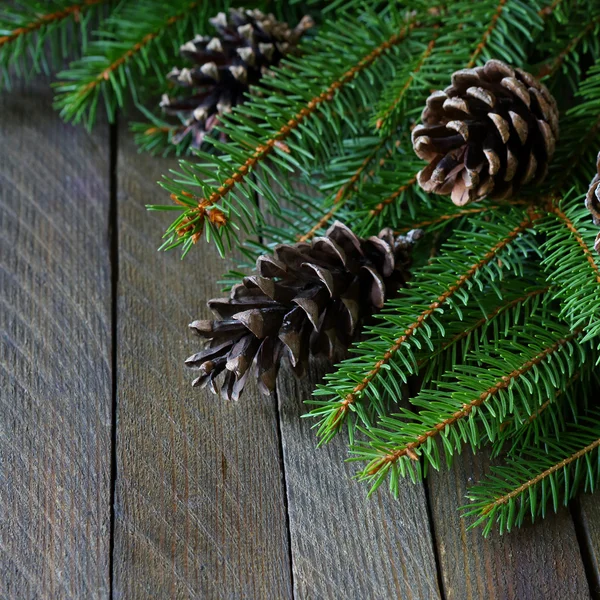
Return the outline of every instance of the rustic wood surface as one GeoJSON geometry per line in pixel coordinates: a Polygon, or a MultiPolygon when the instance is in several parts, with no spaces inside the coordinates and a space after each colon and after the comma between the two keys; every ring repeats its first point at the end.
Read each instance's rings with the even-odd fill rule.
{"type": "Polygon", "coordinates": [[[193,319],[209,317],[205,299],[219,294],[218,280],[226,268],[212,247],[204,247],[183,263],[177,253],[156,253],[156,233],[164,229],[171,215],[146,212],[145,204],[160,201],[162,195],[156,183],[164,169],[176,164],[139,154],[125,129],[120,136],[117,167],[119,244],[117,394],[117,480],[114,565],[116,598],[285,598],[291,596],[289,546],[274,399],[261,397],[251,389],[244,403],[234,404],[216,400],[211,394],[190,388],[191,374],[183,369],[182,360],[202,345],[187,333],[187,326],[193,319]]]}
{"type": "Polygon", "coordinates": [[[573,522],[567,509],[563,509],[553,517],[502,536],[494,532],[485,540],[478,530],[467,530],[467,523],[459,515],[456,508],[467,503],[465,497],[467,485],[478,480],[486,473],[487,463],[484,451],[474,455],[468,450],[448,470],[432,473],[428,480],[432,505],[432,518],[437,544],[446,600],[472,600],[482,598],[497,600],[508,598],[543,600],[555,597],[579,600],[590,598],[590,590],[573,522]]]}
{"type": "Polygon", "coordinates": [[[440,598],[433,547],[423,487],[407,485],[396,502],[386,489],[381,489],[370,499],[366,498],[364,487],[351,479],[355,469],[346,462],[347,447],[342,436],[322,448],[314,449],[312,422],[300,416],[307,411],[302,401],[309,397],[315,383],[325,372],[325,364],[313,365],[309,376],[301,381],[296,380],[289,369],[283,370],[278,379],[278,395],[290,525],[294,587],[297,598],[409,598],[426,600],[440,598]]]}
{"type": "Polygon", "coordinates": [[[109,243],[109,142],[107,125],[100,123],[92,137],[82,129],[63,124],[51,107],[52,92],[43,84],[0,94],[0,328],[2,332],[0,356],[0,598],[106,598],[109,594],[110,530],[111,377],[111,291],[109,243]]]}
{"type": "Polygon", "coordinates": [[[176,162],[137,154],[129,133],[100,124],[93,134],[62,124],[52,108],[48,87],[30,86],[0,97],[0,288],[2,329],[0,395],[0,599],[134,598],[458,599],[494,599],[599,598],[600,514],[596,496],[585,496],[559,514],[508,536],[482,539],[479,531],[467,531],[457,512],[469,481],[488,468],[485,459],[465,453],[447,473],[435,474],[425,485],[405,484],[397,501],[384,488],[367,501],[364,486],[354,480],[342,438],[318,450],[302,402],[324,370],[317,363],[306,380],[296,381],[284,368],[275,397],[265,398],[252,389],[239,404],[223,402],[193,388],[181,361],[199,345],[186,331],[189,321],[206,316],[205,299],[220,293],[216,281],[226,268],[211,247],[198,248],[183,262],[176,253],[156,253],[158,238],[171,216],[145,211],[145,204],[161,202],[165,195],[154,182],[176,162]]]}
{"type": "Polygon", "coordinates": [[[600,504],[598,501],[598,494],[582,494],[574,504],[573,512],[576,521],[580,527],[581,535],[581,545],[583,554],[586,558],[588,563],[588,576],[594,598],[600,598],[600,504]]]}

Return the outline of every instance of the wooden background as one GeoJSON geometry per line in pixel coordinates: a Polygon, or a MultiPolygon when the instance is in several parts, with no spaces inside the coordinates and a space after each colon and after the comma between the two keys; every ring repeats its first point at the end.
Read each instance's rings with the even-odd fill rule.
{"type": "Polygon", "coordinates": [[[0,95],[0,331],[0,599],[69,598],[166,598],[497,599],[600,598],[600,509],[597,496],[587,496],[550,519],[507,536],[483,540],[479,531],[467,532],[455,509],[463,503],[466,484],[487,469],[485,459],[465,454],[449,472],[432,476],[424,486],[406,483],[397,502],[383,489],[367,501],[364,486],[352,480],[343,439],[317,451],[309,422],[299,418],[311,388],[324,369],[316,364],[310,378],[299,383],[284,368],[276,396],[267,399],[250,389],[240,403],[226,403],[193,389],[181,361],[198,347],[186,330],[191,319],[207,317],[206,299],[219,293],[216,280],[226,269],[212,248],[198,248],[182,263],[177,252],[161,254],[155,251],[170,215],[146,212],[144,206],[166,198],[154,182],[175,162],[138,154],[128,131],[100,122],[92,134],[62,123],[51,107],[51,91],[41,83],[0,95]]]}

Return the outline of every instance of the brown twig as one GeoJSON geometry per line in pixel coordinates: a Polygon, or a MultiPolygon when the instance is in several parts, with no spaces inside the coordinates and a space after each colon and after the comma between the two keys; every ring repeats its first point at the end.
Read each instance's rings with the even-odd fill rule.
{"type": "Polygon", "coordinates": [[[555,74],[557,70],[561,67],[566,57],[579,43],[600,21],[600,17],[597,17],[589,22],[582,32],[571,39],[565,48],[551,61],[543,65],[538,72],[536,76],[539,80],[544,77],[549,77],[555,74]]]}
{"type": "Polygon", "coordinates": [[[490,36],[491,36],[502,13],[507,0],[500,0],[500,1],[488,27],[484,33],[480,42],[471,56],[466,68],[473,68],[479,56],[484,49],[490,36]]]}
{"type": "Polygon", "coordinates": [[[349,407],[372,381],[406,341],[413,336],[428,318],[469,281],[503,249],[507,246],[536,221],[542,217],[542,213],[531,210],[526,218],[505,237],[493,246],[480,260],[475,263],[461,276],[441,295],[422,312],[418,317],[394,342],[381,358],[367,374],[340,403],[333,419],[333,424],[338,423],[349,407]]]}
{"type": "Polygon", "coordinates": [[[431,220],[418,222],[410,226],[403,227],[395,232],[397,234],[405,233],[413,229],[420,229],[448,221],[465,216],[475,214],[479,214],[484,212],[497,210],[505,206],[520,206],[530,204],[530,202],[526,200],[517,200],[513,201],[508,201],[495,205],[481,206],[469,209],[464,209],[452,214],[446,214],[431,220]]]}
{"type": "MultiPolygon", "coordinates": [[[[436,31],[419,61],[397,96],[390,104],[382,116],[377,121],[376,128],[380,129],[389,116],[399,104],[409,88],[415,76],[421,69],[423,65],[432,52],[436,43],[438,35],[436,31]]],[[[435,29],[437,30],[438,26],[436,24],[435,29]]]]}
{"type": "Polygon", "coordinates": [[[374,475],[387,465],[395,462],[405,455],[418,460],[414,451],[425,443],[431,438],[436,436],[443,430],[469,415],[475,408],[480,406],[500,391],[509,387],[512,382],[526,373],[560,348],[579,335],[584,329],[579,329],[571,335],[561,339],[545,349],[532,359],[526,362],[522,366],[501,378],[492,386],[468,403],[464,404],[462,408],[454,413],[451,417],[442,421],[424,433],[416,437],[414,441],[381,457],[369,470],[369,475],[374,475]]]}
{"type": "Polygon", "coordinates": [[[494,508],[507,503],[512,499],[518,496],[554,473],[564,468],[573,462],[583,457],[587,454],[600,447],[600,439],[598,439],[572,455],[540,473],[535,477],[508,493],[498,498],[493,502],[487,505],[482,509],[481,513],[485,515],[492,511],[494,508]]]}
{"type": "Polygon", "coordinates": [[[581,248],[596,277],[596,281],[600,284],[600,271],[594,259],[594,257],[590,249],[573,223],[561,209],[554,203],[550,204],[546,209],[557,216],[569,230],[581,248]]]}
{"type": "Polygon", "coordinates": [[[62,10],[43,15],[40,15],[38,19],[33,21],[25,26],[13,30],[10,34],[0,37],[0,48],[24,35],[27,35],[36,31],[45,26],[58,21],[63,20],[71,16],[78,20],[80,12],[91,6],[105,2],[107,0],[85,0],[82,2],[68,7],[62,10]]]}

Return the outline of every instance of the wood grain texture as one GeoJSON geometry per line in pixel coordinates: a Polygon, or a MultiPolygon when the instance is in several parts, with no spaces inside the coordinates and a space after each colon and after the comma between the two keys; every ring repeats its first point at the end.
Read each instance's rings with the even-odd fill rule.
{"type": "Polygon", "coordinates": [[[260,396],[250,387],[239,403],[226,402],[191,387],[193,373],[185,369],[183,360],[202,346],[186,328],[193,319],[210,317],[205,300],[219,294],[218,280],[228,266],[217,255],[214,247],[201,243],[181,262],[179,252],[156,253],[162,232],[172,219],[173,213],[147,213],[144,204],[168,201],[168,196],[155,182],[177,162],[137,154],[128,134],[124,132],[119,143],[118,175],[119,189],[118,411],[116,515],[114,566],[114,597],[131,599],[162,598],[291,598],[291,573],[275,404],[272,398],[260,396]]]}
{"type": "Polygon", "coordinates": [[[481,451],[475,456],[467,450],[453,462],[452,469],[431,473],[429,481],[433,520],[446,600],[478,600],[482,598],[493,600],[545,600],[552,598],[587,599],[590,595],[574,526],[568,510],[563,509],[556,515],[550,515],[547,519],[503,536],[493,533],[486,540],[479,529],[467,531],[467,522],[461,518],[458,508],[466,504],[466,487],[480,478],[489,469],[485,451],[481,451]]]}
{"type": "Polygon", "coordinates": [[[63,124],[51,107],[52,93],[46,82],[0,94],[0,328],[3,337],[0,346],[0,598],[109,598],[111,386],[110,268],[108,239],[109,187],[109,145],[107,124],[99,123],[92,137],[81,129],[63,124]]]}
{"type": "Polygon", "coordinates": [[[593,494],[581,494],[574,504],[573,509],[576,514],[581,527],[580,535],[583,539],[581,541],[585,546],[584,550],[586,553],[588,561],[588,575],[591,580],[590,583],[595,599],[600,598],[600,504],[598,494],[598,490],[593,494]]]}
{"type": "Polygon", "coordinates": [[[396,501],[383,486],[370,500],[366,496],[368,488],[351,479],[357,468],[345,462],[348,455],[347,442],[343,434],[326,446],[316,450],[316,437],[312,429],[313,421],[301,418],[306,409],[303,403],[325,371],[325,363],[312,364],[310,375],[297,381],[288,368],[282,370],[278,380],[278,395],[288,500],[295,597],[299,599],[387,599],[392,598],[433,600],[440,597],[425,498],[422,486],[407,482],[396,501]]]}

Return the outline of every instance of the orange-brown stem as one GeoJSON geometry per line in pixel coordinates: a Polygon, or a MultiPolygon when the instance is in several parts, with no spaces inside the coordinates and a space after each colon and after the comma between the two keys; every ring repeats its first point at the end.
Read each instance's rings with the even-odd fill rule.
{"type": "Polygon", "coordinates": [[[600,271],[594,259],[594,256],[590,249],[573,223],[563,211],[554,203],[549,206],[548,210],[557,216],[569,230],[579,245],[588,262],[593,270],[597,281],[600,285],[600,271]]]}
{"type": "Polygon", "coordinates": [[[543,65],[536,75],[539,80],[543,77],[554,75],[561,66],[566,58],[586,35],[588,35],[600,21],[600,17],[597,17],[588,23],[582,32],[570,40],[566,47],[551,61],[543,65]]]}
{"type": "Polygon", "coordinates": [[[519,378],[581,333],[581,328],[569,336],[559,340],[541,352],[532,359],[526,362],[519,368],[504,376],[493,385],[468,403],[464,404],[462,408],[454,413],[451,417],[442,421],[419,436],[412,442],[403,447],[385,455],[370,468],[369,475],[374,475],[387,465],[395,462],[404,456],[416,456],[415,450],[456,422],[468,416],[475,408],[480,406],[500,391],[509,387],[512,382],[519,378]]]}
{"type": "MultiPolygon", "coordinates": [[[[379,130],[383,124],[400,103],[410,86],[415,76],[421,69],[423,65],[432,52],[436,43],[438,35],[437,31],[429,43],[426,49],[420,59],[417,65],[410,75],[399,93],[389,106],[383,115],[378,120],[376,126],[379,130]]],[[[434,29],[438,29],[437,24],[434,29]]]]}
{"type": "Polygon", "coordinates": [[[370,212],[371,215],[374,216],[380,213],[385,207],[393,202],[405,191],[411,187],[416,183],[416,177],[414,177],[407,182],[407,183],[400,186],[396,191],[386,198],[373,208],[370,212]]]}
{"type": "Polygon", "coordinates": [[[515,200],[513,201],[507,201],[497,205],[482,206],[468,209],[461,210],[456,213],[443,215],[435,219],[419,222],[401,229],[395,232],[397,234],[405,233],[413,229],[419,229],[435,225],[461,217],[474,214],[479,214],[484,212],[497,210],[507,205],[514,206],[522,206],[531,203],[526,200],[515,200]]]}
{"type": "Polygon", "coordinates": [[[508,493],[498,498],[494,501],[483,508],[481,513],[485,515],[492,511],[494,508],[507,503],[512,499],[518,496],[554,473],[564,468],[573,462],[581,458],[600,447],[600,439],[598,439],[572,455],[540,473],[535,477],[508,493]]]}
{"type": "Polygon", "coordinates": [[[24,26],[13,30],[10,34],[0,37],[0,48],[6,44],[14,41],[24,35],[32,33],[47,25],[67,18],[73,16],[77,20],[82,11],[91,6],[105,2],[107,0],[85,0],[82,2],[68,7],[62,10],[39,16],[39,18],[24,26]]]}
{"type": "Polygon", "coordinates": [[[479,56],[483,51],[489,38],[493,32],[502,13],[507,0],[500,0],[500,1],[488,27],[484,33],[481,40],[477,46],[470,59],[467,68],[471,68],[474,67],[479,56]]]}
{"type": "Polygon", "coordinates": [[[391,346],[363,379],[340,403],[333,421],[338,422],[342,415],[348,410],[350,406],[378,374],[407,340],[412,337],[428,318],[469,281],[503,249],[534,223],[542,217],[542,213],[531,211],[528,216],[503,239],[493,246],[479,261],[474,264],[425,310],[418,317],[394,342],[391,346]]]}
{"type": "Polygon", "coordinates": [[[536,289],[524,295],[498,307],[490,313],[478,321],[470,328],[456,335],[449,341],[441,347],[442,352],[457,342],[466,337],[478,329],[502,312],[510,309],[519,304],[523,303],[529,299],[545,293],[549,290],[549,286],[544,288],[536,289]]]}

